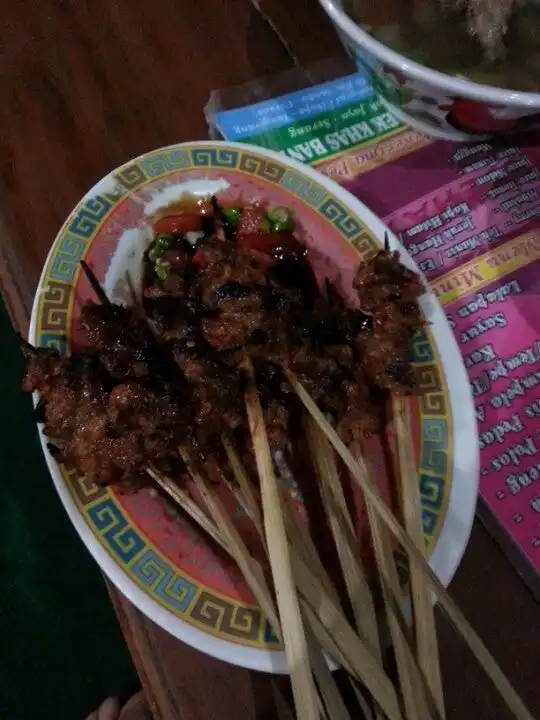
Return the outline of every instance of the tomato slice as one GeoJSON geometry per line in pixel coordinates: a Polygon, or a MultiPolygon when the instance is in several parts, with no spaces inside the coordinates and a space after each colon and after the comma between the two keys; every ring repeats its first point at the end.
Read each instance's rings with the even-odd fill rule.
{"type": "Polygon", "coordinates": [[[269,255],[274,255],[278,253],[291,254],[299,254],[303,253],[304,249],[295,237],[292,231],[282,231],[275,233],[267,234],[260,232],[247,233],[237,236],[237,245],[269,255]]]}
{"type": "Polygon", "coordinates": [[[165,234],[182,235],[187,232],[200,230],[201,226],[201,217],[197,214],[180,214],[182,215],[168,216],[156,220],[153,225],[154,234],[165,234]]]}
{"type": "Polygon", "coordinates": [[[208,255],[203,248],[198,248],[195,252],[192,257],[192,263],[195,267],[200,268],[207,264],[208,261],[207,256],[208,255]]]}

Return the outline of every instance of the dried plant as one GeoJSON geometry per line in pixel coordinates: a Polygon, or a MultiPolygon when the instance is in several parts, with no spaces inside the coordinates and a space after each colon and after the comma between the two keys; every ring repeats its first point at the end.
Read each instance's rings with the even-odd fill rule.
{"type": "MultiPolygon", "coordinates": [[[[477,36],[485,51],[488,59],[494,59],[502,55],[503,51],[502,41],[506,33],[510,16],[517,8],[523,4],[524,0],[456,0],[455,7],[459,8],[466,7],[470,20],[470,34],[477,36]]],[[[443,0],[446,5],[449,0],[443,0]]]]}

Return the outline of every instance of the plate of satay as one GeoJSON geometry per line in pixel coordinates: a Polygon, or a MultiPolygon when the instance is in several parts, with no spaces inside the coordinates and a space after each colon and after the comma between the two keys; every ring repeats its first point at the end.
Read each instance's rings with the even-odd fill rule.
{"type": "Polygon", "coordinates": [[[381,655],[386,636],[403,633],[395,612],[417,620],[417,601],[429,619],[434,595],[441,600],[465,550],[474,516],[478,484],[478,446],[474,408],[466,372],[446,317],[416,266],[399,242],[361,202],[314,170],[270,151],[232,143],[194,142],[159,149],[128,162],[97,183],[72,211],[51,247],[36,293],[28,342],[22,342],[27,365],[23,388],[34,394],[37,423],[51,476],[74,527],[106,575],[144,614],[184,642],[225,661],[268,672],[290,672],[299,715],[312,716],[332,664],[343,666],[387,717],[401,717],[399,694],[381,655]]]}

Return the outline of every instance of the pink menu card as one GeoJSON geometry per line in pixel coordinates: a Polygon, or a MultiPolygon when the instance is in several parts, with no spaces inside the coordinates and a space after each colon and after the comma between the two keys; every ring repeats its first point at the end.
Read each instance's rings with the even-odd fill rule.
{"type": "Polygon", "coordinates": [[[427,276],[446,313],[461,350],[473,390],[481,449],[480,514],[536,592],[540,593],[537,573],[540,569],[540,147],[536,133],[512,143],[482,141],[474,145],[462,145],[429,139],[412,130],[400,129],[390,137],[369,146],[325,162],[317,168],[339,182],[381,216],[402,241],[427,276]]]}

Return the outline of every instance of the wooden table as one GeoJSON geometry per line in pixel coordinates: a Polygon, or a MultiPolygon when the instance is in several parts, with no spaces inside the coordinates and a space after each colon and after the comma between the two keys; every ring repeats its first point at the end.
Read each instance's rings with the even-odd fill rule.
{"type": "MultiPolygon", "coordinates": [[[[170,143],[207,137],[203,108],[212,89],[229,87],[300,64],[305,64],[343,52],[316,0],[154,0],[146,3],[123,0],[14,0],[3,4],[3,35],[0,47],[1,133],[0,145],[0,284],[15,327],[26,332],[33,295],[45,256],[60,224],[84,192],[110,169],[143,152],[170,143]]],[[[197,653],[155,626],[112,589],[114,605],[156,720],[220,720],[277,717],[268,677],[230,666],[197,653]]],[[[540,716],[540,686],[538,682],[540,612],[534,600],[487,533],[477,524],[464,560],[453,583],[453,594],[525,699],[534,715],[540,716]]],[[[450,718],[489,720],[507,717],[500,700],[446,622],[440,621],[440,638],[450,718]]]]}

